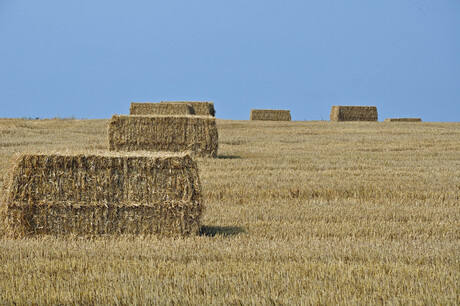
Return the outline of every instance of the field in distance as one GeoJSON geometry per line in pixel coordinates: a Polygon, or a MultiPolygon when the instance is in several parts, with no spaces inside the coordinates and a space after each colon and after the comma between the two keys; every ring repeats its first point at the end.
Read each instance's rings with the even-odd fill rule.
{"type": "MultiPolygon", "coordinates": [[[[376,303],[459,304],[460,298],[460,123],[334,122],[256,122],[219,120],[219,159],[197,158],[206,206],[200,236],[178,239],[160,239],[153,237],[116,237],[68,240],[52,237],[14,240],[0,237],[0,304],[119,303],[187,303],[191,304],[228,303],[280,303],[287,304],[376,303]]],[[[36,120],[0,119],[0,188],[9,167],[9,160],[14,152],[41,150],[104,149],[108,147],[107,130],[108,120],[36,120]]]]}

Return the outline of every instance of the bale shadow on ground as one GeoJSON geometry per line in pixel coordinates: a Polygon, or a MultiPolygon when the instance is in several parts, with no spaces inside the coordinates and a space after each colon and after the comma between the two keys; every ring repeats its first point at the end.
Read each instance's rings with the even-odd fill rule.
{"type": "Polygon", "coordinates": [[[216,158],[221,159],[241,159],[241,157],[236,155],[218,155],[218,157],[216,158]]]}
{"type": "Polygon", "coordinates": [[[201,226],[199,235],[202,236],[213,237],[217,235],[221,235],[225,237],[228,236],[232,236],[237,235],[241,233],[245,233],[246,231],[243,227],[233,226],[201,226]]]}

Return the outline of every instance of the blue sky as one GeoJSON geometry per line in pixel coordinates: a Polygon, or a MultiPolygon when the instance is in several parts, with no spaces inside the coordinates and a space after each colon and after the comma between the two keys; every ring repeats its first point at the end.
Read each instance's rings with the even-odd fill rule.
{"type": "Polygon", "coordinates": [[[421,117],[425,121],[460,121],[460,0],[383,0],[379,1],[305,0],[274,1],[270,0],[124,1],[0,0],[0,117],[41,117],[109,118],[113,114],[127,114],[131,101],[192,100],[214,101],[218,118],[233,119],[248,119],[250,108],[290,109],[294,120],[328,120],[331,105],[377,105],[380,120],[390,117],[421,117]]]}

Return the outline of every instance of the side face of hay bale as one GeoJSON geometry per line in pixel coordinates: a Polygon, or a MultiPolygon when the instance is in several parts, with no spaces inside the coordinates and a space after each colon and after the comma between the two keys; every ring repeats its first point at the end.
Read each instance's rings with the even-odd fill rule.
{"type": "Polygon", "coordinates": [[[374,106],[332,106],[330,116],[330,121],[377,121],[378,119],[377,108],[374,106]]]}
{"type": "Polygon", "coordinates": [[[383,121],[387,122],[422,122],[422,119],[420,118],[388,118],[383,121]]]}
{"type": "Polygon", "coordinates": [[[130,114],[133,115],[191,115],[195,114],[194,108],[191,104],[187,103],[138,103],[132,102],[130,108],[130,114]]]}
{"type": "Polygon", "coordinates": [[[108,127],[109,143],[109,149],[115,151],[151,151],[156,152],[160,151],[181,152],[190,151],[199,156],[208,157],[217,157],[218,143],[218,134],[216,122],[214,117],[206,116],[132,116],[114,115],[111,120],[108,127]]]}
{"type": "Polygon", "coordinates": [[[290,110],[275,110],[255,109],[251,109],[250,116],[250,120],[254,120],[275,121],[291,121],[291,119],[290,110]]]}
{"type": "Polygon", "coordinates": [[[2,214],[8,229],[12,235],[21,236],[32,234],[49,234],[64,235],[68,234],[87,235],[120,234],[156,234],[170,236],[196,234],[199,229],[202,207],[201,186],[195,161],[187,154],[171,154],[167,155],[107,153],[96,155],[54,154],[21,154],[16,157],[6,185],[2,214]]]}
{"type": "Polygon", "coordinates": [[[194,114],[200,116],[215,116],[215,110],[213,102],[209,102],[189,101],[161,101],[161,103],[168,104],[172,103],[185,104],[189,104],[193,107],[194,111],[194,114]]]}

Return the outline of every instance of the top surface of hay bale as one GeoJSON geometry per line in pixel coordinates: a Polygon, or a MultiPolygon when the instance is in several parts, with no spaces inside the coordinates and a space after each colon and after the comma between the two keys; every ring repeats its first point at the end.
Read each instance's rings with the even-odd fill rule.
{"type": "Polygon", "coordinates": [[[112,152],[80,153],[67,152],[63,153],[55,152],[47,153],[25,153],[17,154],[13,159],[13,167],[9,176],[5,191],[6,202],[17,202],[31,204],[46,204],[60,202],[76,202],[97,205],[112,203],[135,203],[147,205],[154,205],[165,200],[188,201],[196,201],[201,199],[200,185],[197,166],[189,154],[164,153],[156,154],[145,152],[130,153],[112,152]]]}
{"type": "Polygon", "coordinates": [[[161,103],[168,104],[189,104],[193,107],[195,116],[196,115],[207,116],[215,116],[215,110],[213,102],[199,101],[161,101],[161,103]]]}
{"type": "Polygon", "coordinates": [[[163,151],[180,152],[189,151],[199,156],[216,157],[218,148],[218,133],[215,118],[210,116],[134,116],[114,115],[111,120],[108,127],[109,141],[109,149],[117,151],[163,151]]]}
{"type": "Polygon", "coordinates": [[[330,121],[377,121],[378,119],[377,108],[374,106],[332,106],[330,116],[330,121]]]}
{"type": "Polygon", "coordinates": [[[383,121],[388,122],[420,122],[423,120],[420,118],[387,118],[383,121]]]}
{"type": "Polygon", "coordinates": [[[130,108],[130,114],[133,115],[191,115],[195,114],[194,108],[191,104],[187,103],[150,103],[148,102],[144,103],[140,103],[132,102],[130,108]]]}
{"type": "Polygon", "coordinates": [[[259,109],[251,109],[250,116],[250,120],[256,120],[277,121],[290,121],[291,119],[290,110],[281,110],[259,109]]]}

